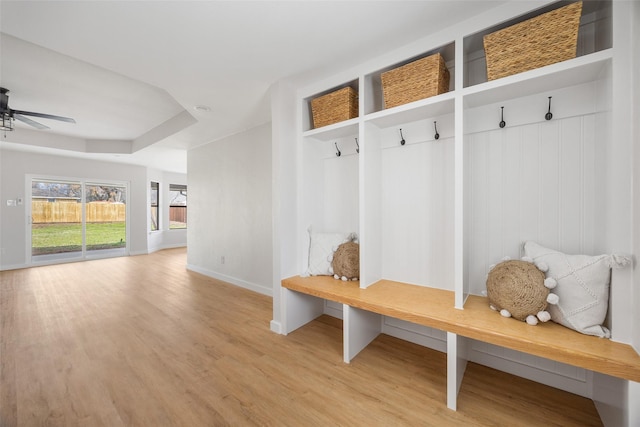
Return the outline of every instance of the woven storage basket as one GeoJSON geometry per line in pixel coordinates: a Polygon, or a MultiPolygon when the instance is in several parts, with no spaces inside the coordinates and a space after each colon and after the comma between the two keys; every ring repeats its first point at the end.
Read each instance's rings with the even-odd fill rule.
{"type": "Polygon", "coordinates": [[[445,64],[443,56],[439,53],[426,57],[412,62],[381,74],[385,108],[389,108],[426,98],[447,92],[449,89],[449,84],[450,76],[445,64]]]}
{"type": "Polygon", "coordinates": [[[346,87],[311,100],[311,104],[314,128],[318,128],[353,118],[358,117],[358,98],[357,93],[352,87],[346,87]]]}
{"type": "Polygon", "coordinates": [[[484,36],[483,41],[486,55],[487,69],[487,76],[489,81],[570,59],[575,58],[578,32],[582,8],[582,2],[576,2],[484,36]]]}

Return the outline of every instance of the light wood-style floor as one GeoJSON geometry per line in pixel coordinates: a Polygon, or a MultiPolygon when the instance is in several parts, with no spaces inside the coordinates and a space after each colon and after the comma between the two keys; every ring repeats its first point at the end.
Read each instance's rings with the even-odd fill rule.
{"type": "Polygon", "coordinates": [[[542,426],[583,426],[602,425],[591,400],[470,363],[459,396],[457,413],[446,408],[446,355],[382,334],[349,364],[342,363],[342,335],[339,321],[325,316],[285,337],[268,330],[272,315],[271,298],[186,271],[186,249],[174,249],[146,255],[0,272],[0,426],[225,426],[266,425],[277,426],[542,426]]]}

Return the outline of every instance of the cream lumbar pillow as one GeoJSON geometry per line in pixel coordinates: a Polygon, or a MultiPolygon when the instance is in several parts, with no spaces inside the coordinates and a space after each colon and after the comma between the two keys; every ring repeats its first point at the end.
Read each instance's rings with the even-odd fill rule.
{"type": "Polygon", "coordinates": [[[334,253],[341,244],[354,241],[358,236],[354,233],[322,233],[313,231],[311,226],[308,230],[310,239],[308,271],[305,273],[312,276],[319,275],[328,275],[333,276],[332,262],[334,253]]]}
{"type": "Polygon", "coordinates": [[[553,321],[584,334],[610,338],[610,331],[602,325],[605,319],[608,308],[610,273],[611,267],[621,267],[630,263],[630,258],[617,255],[600,255],[596,256],[578,255],[569,255],[543,247],[534,242],[529,241],[524,244],[525,255],[532,259],[537,267],[546,273],[546,277],[555,279],[557,286],[550,291],[559,296],[558,304],[547,307],[553,321]]]}

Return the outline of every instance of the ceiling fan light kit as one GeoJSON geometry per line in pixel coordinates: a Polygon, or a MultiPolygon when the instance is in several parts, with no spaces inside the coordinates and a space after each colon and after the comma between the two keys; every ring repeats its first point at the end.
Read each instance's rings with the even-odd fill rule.
{"type": "Polygon", "coordinates": [[[2,122],[0,127],[0,131],[4,131],[4,132],[13,130],[13,123],[11,118],[8,114],[4,113],[2,115],[2,122]]]}
{"type": "Polygon", "coordinates": [[[2,117],[2,126],[0,130],[5,131],[13,131],[13,119],[18,120],[35,128],[40,129],[49,129],[49,127],[24,116],[38,117],[71,123],[77,123],[73,118],[63,117],[49,114],[10,109],[8,105],[8,96],[9,90],[5,88],[0,88],[0,114],[2,117]]]}

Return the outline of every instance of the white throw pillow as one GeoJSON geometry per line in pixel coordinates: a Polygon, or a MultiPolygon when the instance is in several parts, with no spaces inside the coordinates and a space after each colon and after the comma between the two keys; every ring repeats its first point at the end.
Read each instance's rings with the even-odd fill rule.
{"type": "Polygon", "coordinates": [[[315,232],[309,227],[310,246],[309,247],[309,260],[307,274],[312,276],[319,275],[333,275],[332,265],[333,255],[339,246],[344,243],[354,241],[357,237],[355,233],[323,233],[315,232]]]}
{"type": "Polygon", "coordinates": [[[578,255],[569,255],[550,249],[545,248],[536,243],[529,241],[524,244],[525,253],[542,271],[546,271],[546,276],[556,280],[557,286],[550,291],[559,296],[558,304],[547,307],[553,321],[585,334],[609,338],[611,332],[603,325],[608,309],[610,274],[611,267],[625,266],[630,260],[625,257],[613,255],[600,255],[596,256],[578,255]]]}

